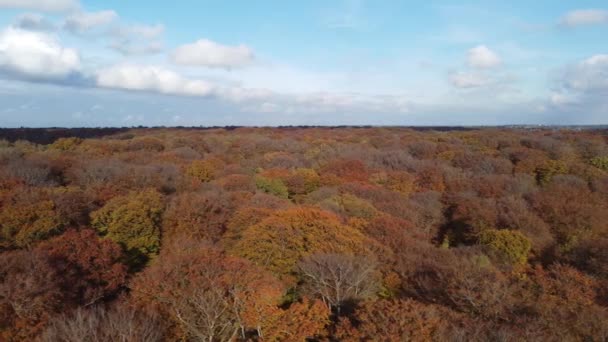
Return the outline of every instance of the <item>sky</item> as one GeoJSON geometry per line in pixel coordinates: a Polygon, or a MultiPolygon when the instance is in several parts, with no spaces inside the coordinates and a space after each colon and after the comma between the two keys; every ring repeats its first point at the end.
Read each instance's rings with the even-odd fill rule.
{"type": "Polygon", "coordinates": [[[0,0],[0,127],[211,126],[236,125],[416,125],[608,124],[608,3],[604,1],[529,0],[497,1],[313,0],[304,1],[264,0],[255,1],[207,0],[145,1],[139,0],[0,0]]]}

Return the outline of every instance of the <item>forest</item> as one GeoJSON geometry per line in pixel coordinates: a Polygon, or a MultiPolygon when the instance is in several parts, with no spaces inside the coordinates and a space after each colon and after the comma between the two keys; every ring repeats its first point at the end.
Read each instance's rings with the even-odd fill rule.
{"type": "Polygon", "coordinates": [[[608,130],[498,128],[421,130],[400,127],[158,128],[140,128],[85,131],[3,130],[0,139],[0,341],[423,341],[608,341],[608,130]]]}

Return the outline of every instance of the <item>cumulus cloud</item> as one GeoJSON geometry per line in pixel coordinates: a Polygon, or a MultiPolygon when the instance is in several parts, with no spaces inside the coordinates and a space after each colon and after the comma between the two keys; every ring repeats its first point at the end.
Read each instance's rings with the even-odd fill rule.
{"type": "Polygon", "coordinates": [[[487,68],[491,68],[499,66],[502,62],[499,56],[493,51],[484,45],[480,45],[473,48],[468,51],[467,61],[470,67],[483,69],[487,68]]]}
{"type": "Polygon", "coordinates": [[[173,62],[180,65],[197,66],[201,66],[213,68],[233,68],[242,67],[251,63],[254,58],[254,53],[250,48],[244,45],[230,46],[222,45],[207,39],[202,39],[190,44],[182,45],[175,50],[172,55],[173,62]]]}
{"type": "Polygon", "coordinates": [[[110,10],[103,10],[105,11],[91,12],[81,12],[73,14],[67,17],[64,24],[64,28],[69,31],[75,33],[84,33],[98,27],[103,26],[109,24],[118,18],[117,12],[110,10]]]}
{"type": "Polygon", "coordinates": [[[214,94],[215,87],[211,83],[201,80],[194,80],[188,79],[170,70],[154,66],[126,65],[118,65],[103,69],[97,72],[96,77],[97,86],[107,88],[141,91],[156,92],[163,94],[175,95],[198,96],[208,96],[214,94]]]}
{"type": "Polygon", "coordinates": [[[17,18],[14,24],[15,27],[20,28],[25,30],[38,31],[52,31],[56,29],[55,24],[41,15],[37,13],[24,13],[17,18]]]}
{"type": "Polygon", "coordinates": [[[50,35],[44,33],[28,31],[10,27],[0,33],[0,70],[18,76],[33,79],[42,79],[44,80],[65,78],[80,70],[80,57],[76,50],[62,47],[56,39],[50,35]]]}
{"type": "Polygon", "coordinates": [[[572,113],[578,112],[582,115],[603,115],[605,120],[605,114],[608,109],[608,55],[601,54],[592,56],[581,61],[577,64],[565,67],[555,76],[553,90],[548,99],[548,106],[554,110],[572,113]]]}
{"type": "Polygon", "coordinates": [[[460,71],[449,74],[449,77],[448,77],[450,84],[458,88],[475,88],[484,86],[490,84],[490,79],[486,75],[476,72],[464,72],[460,71]]]}
{"type": "Polygon", "coordinates": [[[561,87],[569,90],[587,92],[601,91],[608,92],[608,55],[604,54],[592,56],[582,61],[576,65],[568,68],[566,70],[561,76],[561,87]]]}
{"type": "Polygon", "coordinates": [[[608,10],[592,9],[583,9],[581,10],[577,10],[571,11],[565,14],[560,21],[562,25],[573,27],[578,26],[585,25],[604,24],[608,24],[608,10]]]}
{"type": "Polygon", "coordinates": [[[25,9],[35,10],[49,12],[62,12],[72,10],[79,7],[79,3],[78,0],[0,0],[0,8],[25,9]]]}

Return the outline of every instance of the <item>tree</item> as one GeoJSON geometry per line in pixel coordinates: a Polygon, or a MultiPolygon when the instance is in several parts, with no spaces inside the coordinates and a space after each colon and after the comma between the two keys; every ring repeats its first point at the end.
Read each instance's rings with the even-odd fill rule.
{"type": "Polygon", "coordinates": [[[87,341],[110,342],[159,342],[164,340],[164,334],[162,323],[157,317],[135,310],[124,305],[108,309],[98,306],[91,309],[78,309],[72,314],[56,318],[43,333],[40,338],[40,342],[76,342],[87,341]]]}
{"type": "Polygon", "coordinates": [[[283,293],[283,285],[266,272],[243,259],[227,256],[221,251],[203,243],[195,243],[182,240],[174,244],[173,249],[161,255],[156,262],[137,277],[132,285],[132,292],[138,301],[148,305],[160,305],[161,310],[180,327],[185,337],[207,341],[229,340],[238,336],[244,337],[251,328],[259,335],[263,335],[268,321],[274,314],[283,293]]]}
{"type": "Polygon", "coordinates": [[[218,159],[213,158],[213,159],[200,160],[196,160],[191,163],[186,170],[186,174],[195,180],[203,183],[208,182],[216,178],[218,171],[222,164],[222,162],[218,159]]]}
{"type": "Polygon", "coordinates": [[[257,224],[251,226],[243,231],[241,240],[236,243],[229,251],[233,254],[241,256],[282,276],[291,274],[299,260],[306,256],[316,253],[329,253],[364,254],[369,253],[375,245],[360,232],[352,227],[342,225],[336,216],[323,210],[307,207],[277,211],[257,224]]]}
{"type": "Polygon", "coordinates": [[[403,291],[407,294],[424,302],[433,303],[440,303],[461,312],[475,316],[493,319],[507,318],[509,313],[515,309],[517,302],[513,299],[514,293],[509,277],[491,264],[487,257],[481,256],[470,248],[463,250],[448,250],[431,247],[435,250],[423,249],[415,252],[414,260],[410,260],[412,252],[405,255],[406,260],[400,260],[397,268],[402,280],[403,291]]]}
{"type": "Polygon", "coordinates": [[[121,263],[122,253],[120,246],[111,240],[99,239],[94,230],[87,229],[79,231],[70,230],[60,236],[44,242],[37,248],[48,256],[50,265],[61,275],[62,287],[70,297],[69,299],[78,305],[83,305],[87,306],[114,294],[125,284],[127,274],[126,266],[121,263]]]}
{"type": "Polygon", "coordinates": [[[291,304],[288,309],[276,311],[275,315],[271,317],[263,336],[264,341],[304,341],[318,336],[323,334],[325,327],[331,323],[329,318],[330,312],[329,308],[321,302],[316,300],[312,301],[305,297],[302,300],[291,304]]]}
{"type": "Polygon", "coordinates": [[[277,178],[269,178],[258,174],[255,178],[255,183],[257,188],[266,193],[274,195],[283,198],[288,198],[289,194],[289,191],[287,187],[283,182],[283,181],[277,178]]]}
{"type": "Polygon", "coordinates": [[[312,192],[317,189],[320,185],[321,180],[320,177],[315,170],[307,168],[296,168],[284,181],[288,189],[290,197],[307,194],[312,192]]]}
{"type": "Polygon", "coordinates": [[[558,245],[556,251],[558,257],[567,257],[577,246],[582,240],[598,238],[605,232],[605,223],[608,219],[608,208],[605,200],[597,194],[590,191],[586,182],[578,177],[560,175],[554,177],[550,183],[546,185],[544,189],[530,196],[531,206],[542,219],[549,225],[558,245]]]}
{"type": "Polygon", "coordinates": [[[554,336],[559,339],[578,340],[605,340],[608,336],[608,312],[605,307],[597,304],[596,300],[600,286],[596,279],[585,274],[567,265],[555,264],[544,270],[538,266],[531,275],[527,290],[527,301],[537,322],[537,329],[545,331],[548,336],[554,336]]]}
{"type": "Polygon", "coordinates": [[[63,304],[64,294],[61,288],[61,281],[60,274],[49,265],[46,255],[36,250],[32,251],[13,251],[0,254],[0,340],[7,341],[15,341],[30,340],[40,332],[51,317],[62,309],[71,306],[63,304]]]}
{"type": "Polygon", "coordinates": [[[67,222],[57,211],[54,202],[50,200],[43,200],[36,203],[16,203],[6,206],[0,210],[0,246],[5,248],[16,247],[22,248],[30,246],[35,243],[57,234],[63,230],[67,222]]]}
{"type": "Polygon", "coordinates": [[[608,171],[608,156],[599,156],[595,157],[590,160],[590,164],[596,167],[605,171],[608,171]]]}
{"type": "Polygon", "coordinates": [[[69,137],[67,138],[60,138],[51,144],[51,148],[56,149],[62,151],[70,151],[76,149],[83,141],[83,139],[76,137],[69,137]]]}
{"type": "Polygon", "coordinates": [[[369,178],[369,174],[367,168],[363,162],[359,160],[351,160],[344,159],[340,160],[335,160],[330,162],[322,168],[320,172],[322,176],[328,177],[335,177],[340,182],[366,182],[369,178]]]}
{"type": "Polygon", "coordinates": [[[224,246],[229,249],[242,238],[243,232],[249,227],[257,224],[272,214],[272,210],[264,208],[250,207],[242,207],[233,214],[227,225],[227,229],[222,240],[224,246]]]}
{"type": "Polygon", "coordinates": [[[500,263],[512,266],[521,266],[527,263],[527,259],[531,248],[531,243],[521,232],[505,229],[501,230],[491,229],[483,231],[480,235],[479,242],[484,248],[488,255],[496,260],[500,263]]]}
{"type": "Polygon", "coordinates": [[[361,218],[367,220],[371,219],[378,214],[376,208],[369,202],[350,194],[344,194],[331,197],[321,202],[320,206],[325,209],[330,210],[342,216],[347,217],[361,218]]]}
{"type": "Polygon", "coordinates": [[[337,327],[336,336],[340,341],[372,341],[382,336],[382,340],[388,342],[411,341],[428,341],[441,340],[444,336],[450,317],[456,314],[441,306],[421,303],[410,299],[404,300],[382,300],[374,302],[367,302],[357,308],[351,318],[341,318],[337,327]]]}
{"type": "Polygon", "coordinates": [[[373,258],[335,254],[314,254],[304,259],[299,265],[299,270],[304,283],[305,291],[315,297],[320,297],[325,304],[339,316],[343,306],[374,297],[379,289],[378,274],[376,270],[376,262],[373,258]]]}
{"type": "Polygon", "coordinates": [[[148,258],[159,252],[160,244],[160,228],[162,215],[164,208],[164,202],[161,194],[154,190],[145,190],[141,192],[133,192],[127,195],[117,197],[108,202],[105,206],[91,214],[91,224],[102,235],[122,245],[131,256],[131,264],[135,266],[139,265],[148,258]]]}
{"type": "Polygon", "coordinates": [[[220,239],[226,228],[227,222],[232,214],[232,210],[233,205],[227,195],[223,192],[214,192],[208,191],[203,193],[195,192],[182,193],[172,198],[164,213],[163,226],[163,241],[167,241],[186,236],[193,239],[202,240],[216,241],[220,239]]]}
{"type": "Polygon", "coordinates": [[[567,174],[567,167],[565,163],[561,161],[557,160],[548,160],[541,166],[537,167],[535,171],[537,182],[541,185],[545,185],[549,183],[554,176],[561,174],[567,174]]]}

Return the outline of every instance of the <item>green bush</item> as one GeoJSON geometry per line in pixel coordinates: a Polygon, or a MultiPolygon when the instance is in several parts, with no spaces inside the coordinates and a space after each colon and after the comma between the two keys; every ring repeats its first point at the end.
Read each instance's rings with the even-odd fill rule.
{"type": "Polygon", "coordinates": [[[591,165],[595,166],[596,167],[605,171],[608,171],[608,156],[598,157],[600,156],[596,157],[595,157],[590,160],[591,165]]]}
{"type": "Polygon", "coordinates": [[[548,184],[555,175],[567,173],[567,167],[565,163],[561,161],[557,160],[549,160],[542,166],[536,168],[535,173],[538,184],[543,185],[548,184]]]}
{"type": "Polygon", "coordinates": [[[112,199],[102,208],[92,213],[92,225],[102,235],[122,245],[132,258],[131,264],[137,264],[159,252],[161,232],[160,228],[164,206],[162,195],[154,190],[147,190],[142,192],[117,197],[112,199]]]}
{"type": "Polygon", "coordinates": [[[288,198],[289,194],[287,186],[279,179],[263,177],[259,175],[255,177],[255,181],[256,187],[264,192],[283,198],[288,198]]]}
{"type": "Polygon", "coordinates": [[[502,263],[510,265],[524,265],[527,261],[528,256],[531,248],[531,243],[523,234],[517,231],[509,230],[502,230],[491,229],[483,231],[480,235],[479,242],[484,248],[490,257],[502,263]]]}

